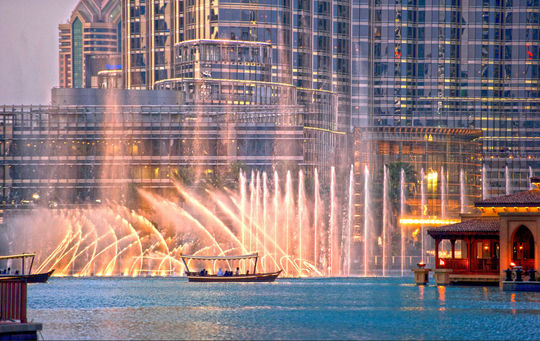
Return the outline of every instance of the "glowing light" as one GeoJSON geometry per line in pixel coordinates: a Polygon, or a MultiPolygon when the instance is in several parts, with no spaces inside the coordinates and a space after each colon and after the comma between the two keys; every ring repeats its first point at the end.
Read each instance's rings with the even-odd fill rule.
{"type": "Polygon", "coordinates": [[[436,171],[432,171],[427,174],[427,179],[431,181],[436,181],[438,177],[438,173],[436,171]]]}
{"type": "Polygon", "coordinates": [[[403,218],[398,221],[402,225],[421,225],[440,226],[458,223],[461,221],[457,219],[433,219],[411,218],[403,218]]]}
{"type": "Polygon", "coordinates": [[[440,265],[443,266],[445,265],[445,263],[443,259],[440,259],[439,262],[440,265]]]}
{"type": "Polygon", "coordinates": [[[33,199],[35,200],[39,200],[40,197],[38,193],[34,193],[32,196],[33,199]]]}
{"type": "Polygon", "coordinates": [[[513,262],[510,262],[510,267],[512,268],[516,266],[517,265],[513,262]]]}

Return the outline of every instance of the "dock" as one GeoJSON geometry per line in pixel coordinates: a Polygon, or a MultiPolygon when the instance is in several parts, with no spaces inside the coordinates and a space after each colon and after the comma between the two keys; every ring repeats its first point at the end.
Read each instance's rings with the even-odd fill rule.
{"type": "Polygon", "coordinates": [[[42,323],[25,323],[4,321],[0,321],[0,340],[38,340],[37,336],[38,332],[42,330],[42,323]]]}
{"type": "Polygon", "coordinates": [[[38,323],[29,323],[27,320],[27,281],[23,278],[11,278],[0,280],[0,340],[37,340],[38,333],[42,328],[42,324],[38,323]]]}

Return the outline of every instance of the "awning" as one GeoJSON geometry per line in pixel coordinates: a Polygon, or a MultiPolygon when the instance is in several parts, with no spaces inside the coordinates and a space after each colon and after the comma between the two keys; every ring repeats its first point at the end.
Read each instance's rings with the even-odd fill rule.
{"type": "Polygon", "coordinates": [[[28,257],[35,257],[36,254],[32,253],[28,253],[30,254],[18,254],[14,255],[0,256],[0,260],[9,259],[25,258],[28,257]]]}
{"type": "Polygon", "coordinates": [[[181,255],[181,258],[185,259],[202,260],[223,260],[227,261],[232,260],[236,260],[249,259],[256,258],[258,257],[258,253],[254,253],[252,254],[245,255],[229,256],[207,256],[185,255],[181,255]]]}

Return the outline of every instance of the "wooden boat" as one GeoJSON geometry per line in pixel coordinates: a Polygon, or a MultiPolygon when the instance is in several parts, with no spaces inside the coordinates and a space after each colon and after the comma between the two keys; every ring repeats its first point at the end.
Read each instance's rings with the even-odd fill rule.
{"type": "Polygon", "coordinates": [[[281,272],[281,270],[275,272],[265,273],[256,273],[256,269],[258,258],[258,253],[235,256],[208,256],[182,255],[181,257],[186,269],[186,275],[189,282],[267,282],[273,282],[278,277],[281,272]],[[204,272],[196,272],[190,271],[188,266],[189,260],[212,261],[225,261],[230,265],[230,261],[250,260],[254,259],[253,273],[249,273],[249,271],[236,275],[234,271],[230,271],[231,275],[219,275],[215,274],[209,275],[204,272]]]}
{"type": "Polygon", "coordinates": [[[0,256],[0,260],[21,259],[21,264],[20,271],[15,269],[9,271],[9,274],[4,268],[0,273],[0,280],[17,279],[23,280],[29,283],[43,283],[47,282],[50,277],[53,273],[54,269],[48,272],[32,274],[31,272],[35,256],[35,254],[29,254],[23,253],[23,254],[0,256]],[[30,258],[30,263],[28,271],[26,271],[26,258],[30,258]]]}

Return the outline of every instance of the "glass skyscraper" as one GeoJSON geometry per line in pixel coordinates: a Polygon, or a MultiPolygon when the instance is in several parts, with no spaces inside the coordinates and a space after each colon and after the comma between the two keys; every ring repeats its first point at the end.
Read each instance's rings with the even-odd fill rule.
{"type": "Polygon", "coordinates": [[[121,35],[121,9],[119,0],[81,0],[74,9],[68,23],[59,25],[59,87],[76,88],[98,87],[98,71],[120,69],[121,35]]]}
{"type": "Polygon", "coordinates": [[[510,177],[511,192],[528,188],[528,176],[540,167],[540,152],[537,141],[540,124],[539,73],[540,6],[538,0],[457,0],[435,1],[431,0],[375,1],[354,0],[352,10],[352,125],[360,127],[437,127],[482,129],[483,162],[487,171],[488,196],[505,192],[505,176],[510,177]],[[505,175],[506,165],[510,171],[505,175]]]}

